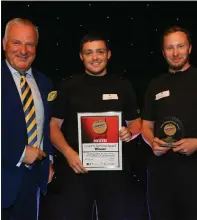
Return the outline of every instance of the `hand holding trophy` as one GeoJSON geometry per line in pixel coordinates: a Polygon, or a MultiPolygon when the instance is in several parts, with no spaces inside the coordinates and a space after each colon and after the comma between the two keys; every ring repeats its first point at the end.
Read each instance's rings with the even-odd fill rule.
{"type": "Polygon", "coordinates": [[[174,117],[166,117],[161,120],[159,120],[155,122],[154,131],[154,136],[166,142],[166,144],[160,144],[160,147],[168,147],[172,148],[175,147],[171,144],[182,139],[183,137],[184,139],[184,126],[183,124],[178,118],[174,117]]]}

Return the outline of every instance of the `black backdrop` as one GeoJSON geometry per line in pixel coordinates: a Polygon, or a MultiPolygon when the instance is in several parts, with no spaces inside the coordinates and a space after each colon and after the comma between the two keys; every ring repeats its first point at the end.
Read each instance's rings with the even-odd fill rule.
{"type": "Polygon", "coordinates": [[[170,25],[175,24],[182,25],[191,31],[193,42],[193,50],[191,58],[191,62],[197,66],[197,12],[197,2],[131,2],[109,2],[99,2],[89,1],[85,2],[67,1],[52,2],[42,1],[44,2],[24,1],[10,2],[2,1],[1,7],[2,35],[3,37],[5,25],[9,20],[15,17],[24,17],[33,21],[39,27],[40,36],[36,60],[34,63],[37,67],[56,82],[60,79],[83,71],[83,66],[78,56],[80,40],[87,31],[91,29],[100,29],[106,36],[109,41],[112,52],[112,57],[109,66],[109,71],[115,74],[120,74],[129,78],[133,83],[139,97],[139,102],[142,103],[143,94],[148,82],[155,76],[163,72],[167,68],[160,49],[160,38],[164,29],[170,25]]]}
{"type": "MultiPolygon", "coordinates": [[[[132,83],[137,95],[139,106],[143,107],[143,97],[148,83],[151,79],[167,70],[167,66],[162,56],[160,45],[160,38],[162,33],[169,25],[176,24],[183,26],[191,31],[193,42],[193,49],[191,57],[191,63],[197,67],[197,2],[120,2],[116,1],[112,2],[96,2],[92,1],[80,2],[70,2],[66,1],[54,2],[44,2],[24,1],[11,2],[1,1],[1,8],[2,38],[3,38],[5,26],[8,21],[15,17],[21,17],[30,19],[38,26],[40,35],[36,59],[34,63],[39,70],[43,72],[52,79],[55,86],[63,78],[75,74],[83,72],[83,66],[79,58],[79,44],[80,40],[87,31],[91,29],[97,29],[102,31],[106,36],[109,41],[112,52],[112,57],[109,63],[109,72],[113,74],[119,74],[128,78],[132,83]]],[[[136,148],[132,154],[135,155],[132,160],[134,171],[140,179],[144,179],[144,170],[146,163],[147,156],[149,152],[149,148],[139,137],[136,141],[136,148]]],[[[3,50],[2,52],[2,58],[4,58],[3,50]]]]}

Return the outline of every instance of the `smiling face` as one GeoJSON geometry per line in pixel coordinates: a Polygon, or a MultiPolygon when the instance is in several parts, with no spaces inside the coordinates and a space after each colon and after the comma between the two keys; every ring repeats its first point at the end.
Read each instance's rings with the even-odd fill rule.
{"type": "Polygon", "coordinates": [[[94,41],[90,41],[83,44],[83,46],[82,50],[80,54],[80,57],[84,64],[86,72],[91,75],[100,76],[105,75],[107,72],[107,68],[106,70],[108,60],[111,56],[111,53],[109,49],[108,51],[105,42],[101,40],[96,40],[94,41]]]}
{"type": "Polygon", "coordinates": [[[165,36],[164,35],[163,50],[163,54],[166,60],[169,65],[169,70],[172,71],[177,71],[177,70],[181,71],[185,70],[190,66],[189,61],[189,55],[191,52],[192,47],[188,40],[186,35],[184,32],[178,31],[177,32],[171,33],[165,36]]]}
{"type": "Polygon", "coordinates": [[[30,67],[35,58],[36,54],[37,36],[37,35],[36,31],[34,27],[30,25],[16,24],[14,24],[9,27],[6,38],[4,38],[3,43],[3,50],[4,48],[6,58],[10,65],[15,69],[20,72],[22,72],[27,71],[30,67]]]}

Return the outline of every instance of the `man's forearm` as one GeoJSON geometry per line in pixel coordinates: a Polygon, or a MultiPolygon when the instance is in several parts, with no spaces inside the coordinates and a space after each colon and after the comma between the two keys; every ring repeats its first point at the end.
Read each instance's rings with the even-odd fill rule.
{"type": "Polygon", "coordinates": [[[71,148],[65,139],[62,132],[61,131],[59,126],[57,125],[52,125],[51,127],[50,136],[52,144],[65,156],[66,156],[68,150],[71,148]]]}
{"type": "Polygon", "coordinates": [[[126,121],[129,132],[130,131],[132,135],[131,140],[135,139],[141,132],[141,118],[138,118],[132,121],[126,121]]]}
{"type": "Polygon", "coordinates": [[[154,138],[153,129],[154,128],[146,127],[142,127],[142,133],[141,131],[142,135],[142,136],[145,142],[152,148],[152,142],[154,138]]]}

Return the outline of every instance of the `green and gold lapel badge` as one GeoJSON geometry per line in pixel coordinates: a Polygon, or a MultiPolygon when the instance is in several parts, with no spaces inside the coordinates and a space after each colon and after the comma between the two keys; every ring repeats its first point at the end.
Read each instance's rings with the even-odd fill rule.
{"type": "Polygon", "coordinates": [[[48,99],[46,100],[50,101],[53,101],[57,96],[57,91],[51,91],[48,95],[48,99]]]}

